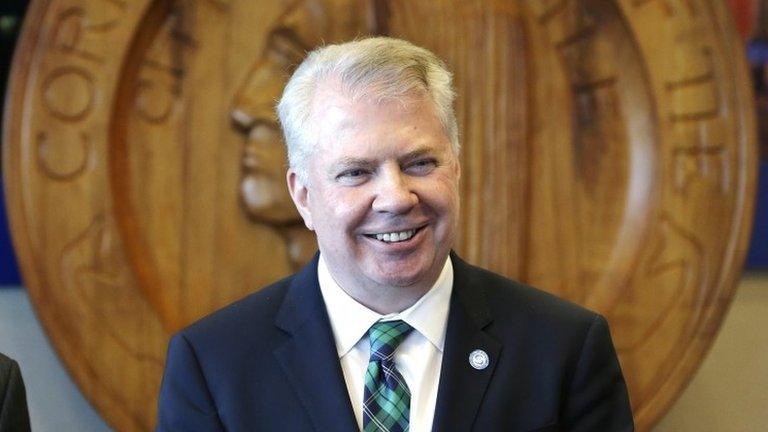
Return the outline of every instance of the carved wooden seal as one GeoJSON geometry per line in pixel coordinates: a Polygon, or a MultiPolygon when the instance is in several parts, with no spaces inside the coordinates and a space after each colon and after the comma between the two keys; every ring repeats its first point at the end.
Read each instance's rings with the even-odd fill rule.
{"type": "Polygon", "coordinates": [[[5,114],[3,162],[12,229],[25,280],[41,321],[80,387],[114,427],[123,430],[150,430],[153,424],[165,348],[171,331],[299,267],[315,249],[312,235],[303,230],[283,188],[284,152],[271,106],[291,69],[311,46],[367,34],[386,34],[406,38],[443,56],[455,71],[463,149],[462,227],[457,248],[469,261],[521,279],[598,310],[608,316],[630,388],[639,430],[647,430],[664,412],[695,371],[715,335],[733,293],[750,228],[755,178],[754,118],[741,45],[719,0],[482,0],[464,1],[364,0],[33,0],[17,50],[5,114]]]}

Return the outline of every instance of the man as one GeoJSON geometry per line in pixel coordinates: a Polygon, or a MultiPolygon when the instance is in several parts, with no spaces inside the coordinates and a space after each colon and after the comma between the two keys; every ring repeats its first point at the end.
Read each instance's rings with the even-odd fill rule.
{"type": "Polygon", "coordinates": [[[288,189],[305,225],[316,234],[320,252],[303,270],[207,317],[176,335],[171,342],[159,401],[159,430],[355,431],[630,431],[633,425],[626,388],[604,318],[545,293],[466,264],[451,251],[458,223],[459,148],[450,74],[433,54],[399,39],[373,38],[322,48],[310,53],[289,81],[277,107],[289,154],[288,189]]]}
{"type": "Polygon", "coordinates": [[[28,413],[25,388],[19,367],[17,362],[0,353],[0,431],[5,432],[21,432],[30,431],[30,422],[28,413]]]}

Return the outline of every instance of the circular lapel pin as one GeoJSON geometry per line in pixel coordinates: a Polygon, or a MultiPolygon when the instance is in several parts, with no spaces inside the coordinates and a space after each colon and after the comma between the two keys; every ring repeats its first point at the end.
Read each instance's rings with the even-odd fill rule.
{"type": "Polygon", "coordinates": [[[469,358],[469,362],[472,367],[477,370],[482,370],[488,367],[489,363],[489,358],[488,354],[484,351],[479,349],[476,349],[470,353],[469,358]]]}

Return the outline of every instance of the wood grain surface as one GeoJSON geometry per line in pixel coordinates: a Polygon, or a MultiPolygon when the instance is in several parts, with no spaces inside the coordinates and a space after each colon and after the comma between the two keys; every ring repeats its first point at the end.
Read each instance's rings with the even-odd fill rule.
{"type": "Polygon", "coordinates": [[[628,382],[639,431],[648,430],[664,413],[695,372],[717,332],[733,294],[751,226],[756,162],[752,100],[741,44],[722,1],[710,0],[157,0],[36,0],[31,3],[16,53],[4,116],[3,169],[12,232],[27,288],[49,336],[79,386],[110,423],[119,430],[151,430],[167,340],[178,328],[300,267],[315,251],[314,237],[303,228],[284,187],[285,154],[272,106],[291,70],[311,46],[372,34],[397,35],[440,54],[455,72],[463,164],[461,226],[456,249],[471,262],[531,283],[607,315],[628,382]]]}

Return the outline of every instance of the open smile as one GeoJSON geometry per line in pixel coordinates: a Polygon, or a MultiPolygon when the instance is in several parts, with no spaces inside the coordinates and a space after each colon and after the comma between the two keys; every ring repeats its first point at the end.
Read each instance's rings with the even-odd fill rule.
{"type": "Polygon", "coordinates": [[[386,243],[398,243],[408,241],[424,228],[424,226],[418,228],[400,231],[396,231],[380,233],[365,234],[366,237],[380,241],[386,243]]]}

